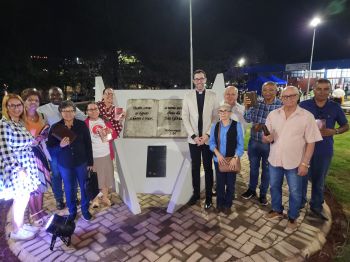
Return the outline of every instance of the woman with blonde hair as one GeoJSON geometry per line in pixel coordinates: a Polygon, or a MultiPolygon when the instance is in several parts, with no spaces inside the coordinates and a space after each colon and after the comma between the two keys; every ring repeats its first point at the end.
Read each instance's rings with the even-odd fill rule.
{"type": "Polygon", "coordinates": [[[40,182],[38,176],[38,171],[32,147],[36,142],[34,138],[26,129],[24,125],[24,104],[20,96],[13,94],[9,94],[4,96],[2,104],[2,118],[0,121],[0,131],[1,135],[0,140],[0,199],[8,200],[13,198],[13,205],[12,209],[13,215],[13,223],[12,221],[13,230],[9,237],[14,240],[29,240],[34,238],[37,231],[37,228],[22,224],[25,210],[28,203],[31,192],[36,191],[40,182]]]}
{"type": "Polygon", "coordinates": [[[48,214],[43,210],[43,194],[47,191],[50,180],[50,171],[48,163],[50,156],[46,148],[45,140],[47,139],[48,133],[48,124],[43,114],[36,112],[40,104],[40,92],[34,88],[28,88],[22,91],[21,96],[24,102],[24,123],[27,130],[39,141],[38,145],[32,148],[34,153],[38,169],[39,180],[41,182],[37,190],[30,195],[29,206],[30,216],[35,226],[43,226],[43,225],[48,214]]]}

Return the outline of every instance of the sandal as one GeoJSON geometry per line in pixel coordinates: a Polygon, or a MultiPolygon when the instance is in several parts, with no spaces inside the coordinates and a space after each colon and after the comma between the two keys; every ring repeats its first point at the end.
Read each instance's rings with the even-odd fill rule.
{"type": "Polygon", "coordinates": [[[99,208],[99,203],[98,199],[95,199],[92,203],[92,207],[95,208],[99,208]]]}
{"type": "Polygon", "coordinates": [[[113,206],[112,205],[111,201],[107,198],[103,198],[105,199],[102,199],[102,203],[105,204],[105,205],[111,207],[109,206],[113,206]]]}
{"type": "Polygon", "coordinates": [[[48,214],[44,216],[37,220],[33,221],[33,226],[38,227],[44,227],[49,219],[50,217],[50,215],[48,214]]]}

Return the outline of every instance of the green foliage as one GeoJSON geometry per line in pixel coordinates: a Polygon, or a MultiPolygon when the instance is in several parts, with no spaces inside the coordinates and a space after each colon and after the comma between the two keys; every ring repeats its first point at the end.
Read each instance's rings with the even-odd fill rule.
{"type": "MultiPolygon", "coordinates": [[[[334,154],[329,172],[326,181],[328,187],[330,188],[338,202],[343,206],[343,209],[348,219],[350,218],[350,196],[349,192],[350,186],[350,131],[345,133],[334,137],[334,154]]],[[[349,261],[350,257],[350,244],[348,243],[339,258],[334,259],[337,261],[349,261]]],[[[348,115],[347,119],[350,121],[350,117],[348,115]]]]}
{"type": "MultiPolygon", "coordinates": [[[[326,180],[327,185],[335,195],[336,199],[341,203],[348,217],[349,217],[350,213],[350,196],[349,192],[350,186],[350,132],[343,133],[345,134],[338,135],[334,137],[334,154],[330,168],[329,173],[326,180]]],[[[348,115],[348,121],[350,118],[348,115]]]]}

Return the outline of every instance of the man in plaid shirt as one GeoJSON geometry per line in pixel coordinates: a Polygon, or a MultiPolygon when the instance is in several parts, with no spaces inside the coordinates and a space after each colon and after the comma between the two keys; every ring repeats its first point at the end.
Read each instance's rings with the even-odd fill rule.
{"type": "Polygon", "coordinates": [[[282,102],[276,98],[277,90],[277,85],[273,82],[270,81],[263,84],[262,89],[262,93],[263,99],[258,101],[256,105],[252,105],[252,101],[245,96],[244,101],[245,109],[244,118],[248,123],[252,123],[251,133],[248,148],[248,154],[250,165],[250,174],[249,189],[241,195],[245,199],[249,199],[256,196],[256,188],[258,183],[260,162],[261,162],[262,172],[261,177],[259,203],[263,205],[267,205],[266,194],[269,186],[269,182],[268,159],[270,148],[269,144],[264,144],[262,141],[262,136],[263,134],[262,127],[265,123],[268,114],[272,111],[282,106],[282,102]]]}

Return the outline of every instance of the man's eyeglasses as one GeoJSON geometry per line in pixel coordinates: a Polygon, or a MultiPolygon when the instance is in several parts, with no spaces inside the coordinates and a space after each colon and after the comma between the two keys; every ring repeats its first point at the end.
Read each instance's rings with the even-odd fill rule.
{"type": "Polygon", "coordinates": [[[284,95],[280,97],[285,100],[290,99],[292,99],[298,96],[298,94],[295,94],[291,95],[284,95]]]}
{"type": "Polygon", "coordinates": [[[73,113],[76,111],[72,110],[63,110],[60,112],[65,113],[73,113]]]}
{"type": "Polygon", "coordinates": [[[194,78],[194,81],[202,81],[206,79],[207,78],[194,78]]]}
{"type": "Polygon", "coordinates": [[[19,104],[9,104],[6,106],[10,109],[22,108],[23,106],[21,103],[19,104]]]}
{"type": "Polygon", "coordinates": [[[87,111],[98,111],[98,108],[94,108],[92,109],[87,109],[87,111]]]}

